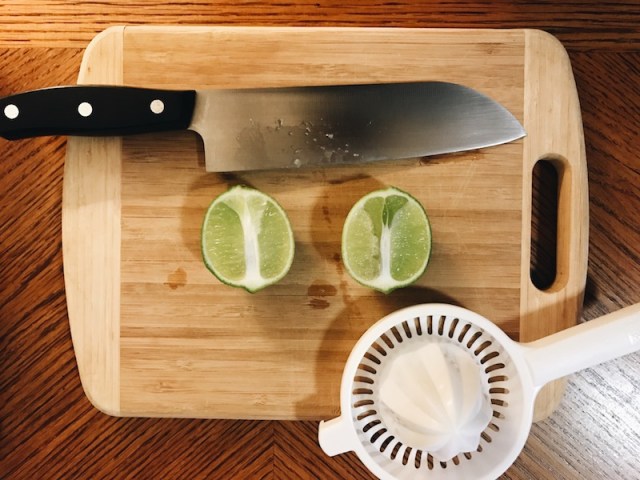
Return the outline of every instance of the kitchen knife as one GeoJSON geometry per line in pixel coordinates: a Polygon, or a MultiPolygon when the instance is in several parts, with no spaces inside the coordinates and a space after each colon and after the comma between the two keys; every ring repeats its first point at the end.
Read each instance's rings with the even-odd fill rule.
{"type": "Polygon", "coordinates": [[[525,135],[524,129],[512,114],[492,99],[468,87],[446,82],[414,82],[377,84],[248,89],[222,89],[202,91],[159,90],[124,86],[76,86],[56,87],[21,93],[0,99],[0,134],[9,140],[46,135],[122,135],[186,129],[194,130],[203,138],[207,171],[232,171],[354,163],[418,157],[489,147],[515,140],[525,135]]]}

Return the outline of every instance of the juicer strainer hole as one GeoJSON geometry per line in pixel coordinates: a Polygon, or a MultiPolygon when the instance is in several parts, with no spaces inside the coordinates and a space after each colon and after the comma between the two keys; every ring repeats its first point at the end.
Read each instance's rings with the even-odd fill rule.
{"type": "Polygon", "coordinates": [[[426,317],[427,329],[428,336],[433,334],[433,317],[430,315],[426,317]]]}
{"type": "Polygon", "coordinates": [[[496,432],[499,432],[500,430],[499,426],[494,423],[490,423],[487,427],[496,432]]]}
{"type": "MultiPolygon", "coordinates": [[[[372,435],[371,439],[371,443],[375,443],[381,435],[382,435],[387,432],[387,429],[385,428],[381,428],[381,429],[377,431],[372,435]]],[[[380,422],[378,421],[378,423],[382,423],[380,422]]]]}
{"type": "Polygon", "coordinates": [[[482,333],[478,331],[476,331],[472,336],[470,340],[469,340],[467,344],[467,348],[470,350],[471,349],[473,344],[477,341],[477,339],[481,337],[482,333]]]}
{"type": "Polygon", "coordinates": [[[413,449],[411,448],[413,447],[407,447],[404,454],[402,459],[402,463],[403,465],[407,465],[409,461],[410,456],[413,449]]]}
{"type": "Polygon", "coordinates": [[[499,399],[492,398],[491,400],[491,404],[503,407],[507,407],[508,405],[508,403],[506,401],[499,399]]]}
{"type": "Polygon", "coordinates": [[[481,434],[481,438],[485,440],[487,443],[491,443],[492,441],[492,437],[485,432],[482,432],[481,434]]]}
{"type": "Polygon", "coordinates": [[[489,376],[488,383],[490,384],[499,382],[508,381],[508,377],[505,375],[498,375],[490,377],[489,376]]]}
{"type": "MultiPolygon", "coordinates": [[[[403,339],[403,338],[398,330],[396,326],[395,326],[391,328],[391,331],[396,339],[398,343],[402,343],[403,339]]],[[[393,346],[390,347],[393,348],[393,346]]]]}
{"type": "Polygon", "coordinates": [[[427,454],[427,467],[429,470],[433,470],[434,466],[434,460],[432,455],[431,454],[427,454]]]}
{"type": "Polygon", "coordinates": [[[484,342],[474,351],[474,354],[477,356],[480,356],[478,355],[492,344],[492,342],[488,340],[484,342]]]}
{"type": "Polygon", "coordinates": [[[463,454],[467,460],[470,460],[472,457],[472,453],[468,452],[464,452],[463,454]]]}
{"type": "Polygon", "coordinates": [[[452,339],[454,335],[456,329],[459,322],[459,320],[458,318],[454,318],[450,326],[448,335],[450,339],[452,339]]]}
{"type": "MultiPolygon", "coordinates": [[[[382,423],[380,419],[376,419],[366,424],[363,428],[363,432],[367,432],[372,428],[382,423]]],[[[370,440],[371,444],[375,442],[373,435],[370,440]]]]}
{"type": "Polygon", "coordinates": [[[414,320],[414,325],[417,333],[420,337],[422,334],[422,325],[419,317],[415,317],[414,320]]]}
{"type": "Polygon", "coordinates": [[[386,334],[387,333],[383,333],[380,337],[385,343],[386,344],[388,348],[392,349],[395,345],[394,344],[391,340],[386,334]]]}
{"type": "Polygon", "coordinates": [[[493,351],[491,352],[490,352],[480,360],[480,363],[483,365],[490,360],[499,356],[500,355],[497,351],[493,351]]]}
{"type": "Polygon", "coordinates": [[[367,411],[361,414],[356,417],[359,421],[370,416],[378,414],[377,413],[377,411],[372,409],[371,410],[367,410],[367,411]]]}
{"type": "Polygon", "coordinates": [[[458,342],[461,343],[462,343],[464,339],[471,327],[471,325],[470,324],[466,324],[462,329],[460,334],[458,338],[458,342]]]}
{"type": "Polygon", "coordinates": [[[365,358],[369,360],[378,365],[382,364],[381,363],[381,361],[374,355],[368,352],[367,351],[364,355],[365,358]]]}
{"type": "Polygon", "coordinates": [[[502,387],[494,387],[489,389],[489,394],[508,394],[509,392],[510,391],[506,388],[502,387]]]}
{"type": "Polygon", "coordinates": [[[415,455],[414,464],[414,465],[416,469],[420,468],[422,461],[422,453],[424,453],[420,450],[417,450],[415,455]]]}
{"type": "Polygon", "coordinates": [[[445,335],[444,334],[444,327],[446,319],[446,316],[442,315],[439,320],[438,330],[438,334],[441,336],[445,335]]]}
{"type": "Polygon", "coordinates": [[[363,399],[365,400],[360,400],[354,403],[352,407],[357,408],[365,406],[369,406],[374,404],[374,401],[371,399],[363,399]]]}
{"type": "Polygon", "coordinates": [[[390,458],[392,461],[396,458],[399,451],[403,445],[402,442],[398,441],[391,452],[390,457],[390,458]]]}
{"type": "Polygon", "coordinates": [[[370,385],[374,384],[374,380],[369,377],[365,376],[358,376],[354,377],[354,379],[355,382],[370,384],[370,385]]]}
{"type": "Polygon", "coordinates": [[[402,322],[402,325],[404,332],[408,339],[411,339],[412,337],[412,333],[410,329],[409,325],[407,321],[403,321],[405,322],[402,322]]]}
{"type": "Polygon", "coordinates": [[[460,464],[460,460],[458,456],[456,456],[451,459],[451,460],[456,466],[460,464]]]}
{"type": "Polygon", "coordinates": [[[386,450],[389,445],[395,438],[392,434],[391,436],[387,437],[382,443],[380,447],[380,452],[382,453],[386,450]]]}
{"type": "Polygon", "coordinates": [[[364,371],[373,375],[377,375],[377,371],[372,367],[366,364],[362,363],[358,366],[359,369],[364,371]]]}
{"type": "Polygon", "coordinates": [[[493,417],[496,418],[500,419],[504,419],[506,417],[501,413],[499,412],[494,410],[493,413],[493,417]]]}
{"type": "Polygon", "coordinates": [[[376,342],[375,341],[372,345],[372,349],[373,347],[377,352],[383,356],[386,356],[387,354],[386,350],[376,342]]]}
{"type": "Polygon", "coordinates": [[[372,395],[373,393],[374,392],[370,389],[366,388],[357,388],[352,391],[352,393],[355,395],[372,395]]]}
{"type": "Polygon", "coordinates": [[[501,363],[497,363],[489,366],[485,369],[485,373],[490,373],[496,370],[506,368],[505,364],[501,363]]]}

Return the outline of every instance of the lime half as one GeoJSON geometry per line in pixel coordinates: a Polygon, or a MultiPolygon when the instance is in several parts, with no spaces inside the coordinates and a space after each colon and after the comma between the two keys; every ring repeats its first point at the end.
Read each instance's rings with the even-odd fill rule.
{"type": "Polygon", "coordinates": [[[201,235],[201,244],[204,264],[223,283],[236,287],[242,287],[251,293],[277,282],[285,276],[293,261],[295,246],[292,230],[286,213],[274,199],[261,191],[243,186],[235,186],[216,198],[209,207],[205,215],[201,235]]]}
{"type": "Polygon", "coordinates": [[[372,192],[363,197],[354,205],[346,218],[342,234],[342,256],[346,269],[353,278],[365,286],[387,293],[415,282],[424,273],[429,260],[431,249],[431,230],[427,215],[423,207],[414,197],[394,187],[390,187],[372,192]]]}

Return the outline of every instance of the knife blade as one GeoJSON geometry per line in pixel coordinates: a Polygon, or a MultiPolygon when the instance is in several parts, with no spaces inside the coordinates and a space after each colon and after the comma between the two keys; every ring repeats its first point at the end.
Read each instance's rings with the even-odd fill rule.
{"type": "Polygon", "coordinates": [[[0,99],[0,135],[10,140],[47,135],[73,135],[88,136],[123,135],[189,129],[198,133],[203,139],[207,171],[217,172],[358,163],[429,156],[494,146],[521,138],[526,134],[523,127],[507,109],[484,94],[462,85],[446,82],[420,82],[247,89],[183,90],[164,90],[125,86],[84,85],[56,87],[20,93],[0,99]]]}

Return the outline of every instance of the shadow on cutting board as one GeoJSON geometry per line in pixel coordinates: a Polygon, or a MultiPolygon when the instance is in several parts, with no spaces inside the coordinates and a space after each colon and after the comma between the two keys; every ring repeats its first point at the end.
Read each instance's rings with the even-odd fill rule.
{"type": "MultiPolygon", "coordinates": [[[[326,330],[315,359],[315,378],[316,392],[296,404],[296,416],[300,418],[325,419],[340,414],[340,386],[343,370],[352,348],[369,327],[386,315],[403,308],[422,303],[444,303],[460,305],[455,299],[439,291],[422,287],[408,287],[386,295],[377,291],[368,296],[345,298],[346,307],[335,317],[326,330]],[[373,311],[386,312],[378,317],[367,313],[373,311]]],[[[341,286],[341,291],[346,287],[341,286]]]]}
{"type": "Polygon", "coordinates": [[[332,264],[335,271],[330,289],[309,290],[310,302],[329,302],[326,296],[340,296],[343,308],[329,321],[316,351],[314,371],[316,391],[295,404],[297,418],[314,419],[339,415],[340,387],[343,370],[352,348],[365,331],[384,316],[402,308],[421,303],[444,303],[459,304],[454,298],[432,288],[415,286],[405,288],[386,294],[361,287],[345,272],[340,252],[342,225],[354,201],[368,193],[388,186],[372,176],[352,175],[328,180],[324,195],[319,196],[312,213],[314,225],[325,225],[321,232],[312,238],[312,245],[324,260],[332,264]],[[340,195],[339,192],[349,192],[349,195],[340,195]]]}

